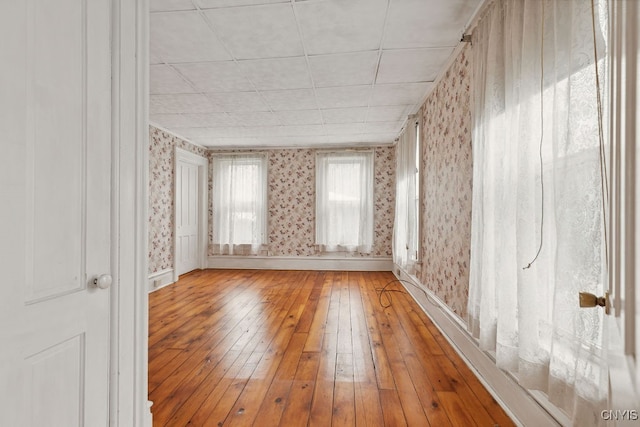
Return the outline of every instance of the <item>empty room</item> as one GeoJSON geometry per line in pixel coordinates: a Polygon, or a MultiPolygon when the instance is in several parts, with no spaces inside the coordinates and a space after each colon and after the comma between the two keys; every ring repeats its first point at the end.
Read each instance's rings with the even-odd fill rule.
{"type": "Polygon", "coordinates": [[[0,17],[4,67],[0,67],[2,148],[0,188],[8,200],[0,207],[0,245],[6,278],[0,294],[0,426],[53,426],[622,426],[638,424],[640,372],[636,363],[640,339],[640,298],[636,268],[640,263],[637,120],[640,109],[640,2],[623,0],[30,0],[2,3],[0,17]]]}

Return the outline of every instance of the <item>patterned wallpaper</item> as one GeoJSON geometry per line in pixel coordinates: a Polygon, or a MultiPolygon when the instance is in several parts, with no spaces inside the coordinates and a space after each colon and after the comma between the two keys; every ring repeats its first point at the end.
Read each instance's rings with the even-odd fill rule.
{"type": "MultiPolygon", "coordinates": [[[[315,149],[275,149],[266,151],[269,161],[268,181],[269,189],[269,252],[271,256],[313,256],[318,255],[315,244],[315,149]]],[[[395,149],[391,146],[375,147],[375,188],[374,241],[372,257],[390,257],[395,205],[395,149]]],[[[209,229],[209,242],[212,236],[212,213],[210,208],[209,229]]],[[[212,186],[211,178],[209,183],[210,199],[212,186]]],[[[241,150],[225,151],[226,152],[241,152],[241,150]]],[[[215,151],[210,151],[209,156],[214,155],[215,151]]],[[[211,247],[208,254],[213,255],[211,247]]]]}
{"type": "MultiPolygon", "coordinates": [[[[315,149],[275,149],[267,151],[269,162],[269,216],[268,220],[269,234],[269,251],[271,256],[317,256],[315,244],[315,149]]],[[[149,274],[173,267],[173,192],[174,172],[173,153],[176,146],[209,158],[216,153],[191,144],[157,128],[150,126],[149,238],[149,274]]],[[[390,257],[391,252],[395,199],[395,149],[391,146],[375,147],[375,208],[373,253],[369,256],[380,257],[390,257]]],[[[212,242],[212,209],[209,205],[209,241],[212,242]]],[[[209,174],[209,200],[212,199],[211,168],[209,174]]],[[[213,255],[211,246],[208,254],[213,255]]],[[[239,150],[224,152],[239,152],[239,150]]]]}
{"type": "Polygon", "coordinates": [[[269,217],[268,221],[269,233],[269,250],[273,256],[304,256],[315,255],[314,239],[315,235],[315,152],[310,149],[269,150],[269,217]]]}
{"type": "Polygon", "coordinates": [[[374,213],[374,233],[373,256],[392,256],[392,241],[395,210],[395,147],[377,147],[375,151],[374,170],[375,168],[375,183],[374,196],[375,200],[374,213]]]}
{"type": "Polygon", "coordinates": [[[174,199],[174,149],[178,147],[202,156],[206,156],[205,149],[191,144],[171,134],[150,126],[149,153],[149,268],[150,274],[173,267],[173,254],[174,238],[173,233],[174,209],[173,205],[174,199]]]}
{"type": "Polygon", "coordinates": [[[433,291],[462,319],[466,319],[469,284],[469,270],[471,229],[472,169],[472,128],[470,107],[471,49],[467,44],[425,102],[421,111],[423,179],[422,200],[421,254],[423,263],[420,278],[421,282],[433,291]]]}

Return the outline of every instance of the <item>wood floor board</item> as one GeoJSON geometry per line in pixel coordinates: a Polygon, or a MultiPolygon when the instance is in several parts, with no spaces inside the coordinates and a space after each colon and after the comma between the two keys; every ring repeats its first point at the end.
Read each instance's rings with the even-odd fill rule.
{"type": "Polygon", "coordinates": [[[260,426],[434,426],[515,425],[409,295],[399,286],[393,284],[389,308],[380,305],[380,289],[395,278],[390,272],[207,270],[182,275],[178,282],[150,294],[149,361],[149,387],[154,426],[260,426]]]}

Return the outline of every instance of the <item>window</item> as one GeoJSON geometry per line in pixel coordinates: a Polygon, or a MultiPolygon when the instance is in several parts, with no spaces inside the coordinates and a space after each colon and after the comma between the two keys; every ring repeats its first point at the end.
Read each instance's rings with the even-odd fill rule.
{"type": "Polygon", "coordinates": [[[213,242],[216,252],[221,254],[248,253],[257,253],[266,242],[267,178],[267,158],[262,155],[250,154],[252,155],[224,155],[214,156],[212,161],[213,175],[213,195],[212,199],[213,219],[213,242]]]}
{"type": "Polygon", "coordinates": [[[394,263],[412,274],[416,273],[419,251],[420,232],[419,221],[420,216],[419,212],[420,176],[420,142],[419,127],[414,115],[410,116],[407,125],[401,135],[396,146],[396,204],[394,225],[393,256],[394,263]]]}
{"type": "Polygon", "coordinates": [[[358,251],[364,253],[371,252],[373,237],[373,151],[364,152],[344,152],[318,153],[316,169],[316,243],[325,251],[358,251]]]}

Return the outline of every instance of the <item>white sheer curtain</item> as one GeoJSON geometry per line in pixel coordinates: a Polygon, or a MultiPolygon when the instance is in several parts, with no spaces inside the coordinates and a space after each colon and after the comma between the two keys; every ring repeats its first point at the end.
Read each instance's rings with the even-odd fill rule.
{"type": "MultiPolygon", "coordinates": [[[[496,0],[474,30],[474,163],[472,237],[469,307],[469,327],[482,348],[495,354],[497,366],[515,375],[525,388],[545,391],[552,403],[563,409],[576,425],[600,425],[600,411],[606,402],[607,374],[603,359],[603,314],[601,309],[579,309],[577,292],[586,291],[602,295],[606,286],[602,190],[594,45],[591,2],[587,0],[496,0]]],[[[596,0],[594,4],[596,43],[598,49],[600,84],[605,88],[606,68],[604,37],[607,23],[606,4],[596,0]]]]}
{"type": "Polygon", "coordinates": [[[318,153],[316,159],[316,243],[322,251],[342,251],[367,253],[371,252],[373,241],[373,170],[374,160],[372,151],[360,152],[346,152],[318,153]]]}
{"type": "Polygon", "coordinates": [[[392,244],[394,263],[402,267],[410,273],[414,273],[417,256],[416,252],[418,235],[417,229],[416,190],[416,149],[417,145],[415,115],[409,118],[406,128],[402,133],[396,146],[396,199],[393,240],[392,244]]]}
{"type": "Polygon", "coordinates": [[[213,243],[215,252],[221,254],[256,254],[266,242],[267,226],[267,160],[265,155],[218,155],[214,156],[212,161],[213,181],[212,201],[213,217],[213,243]]]}

